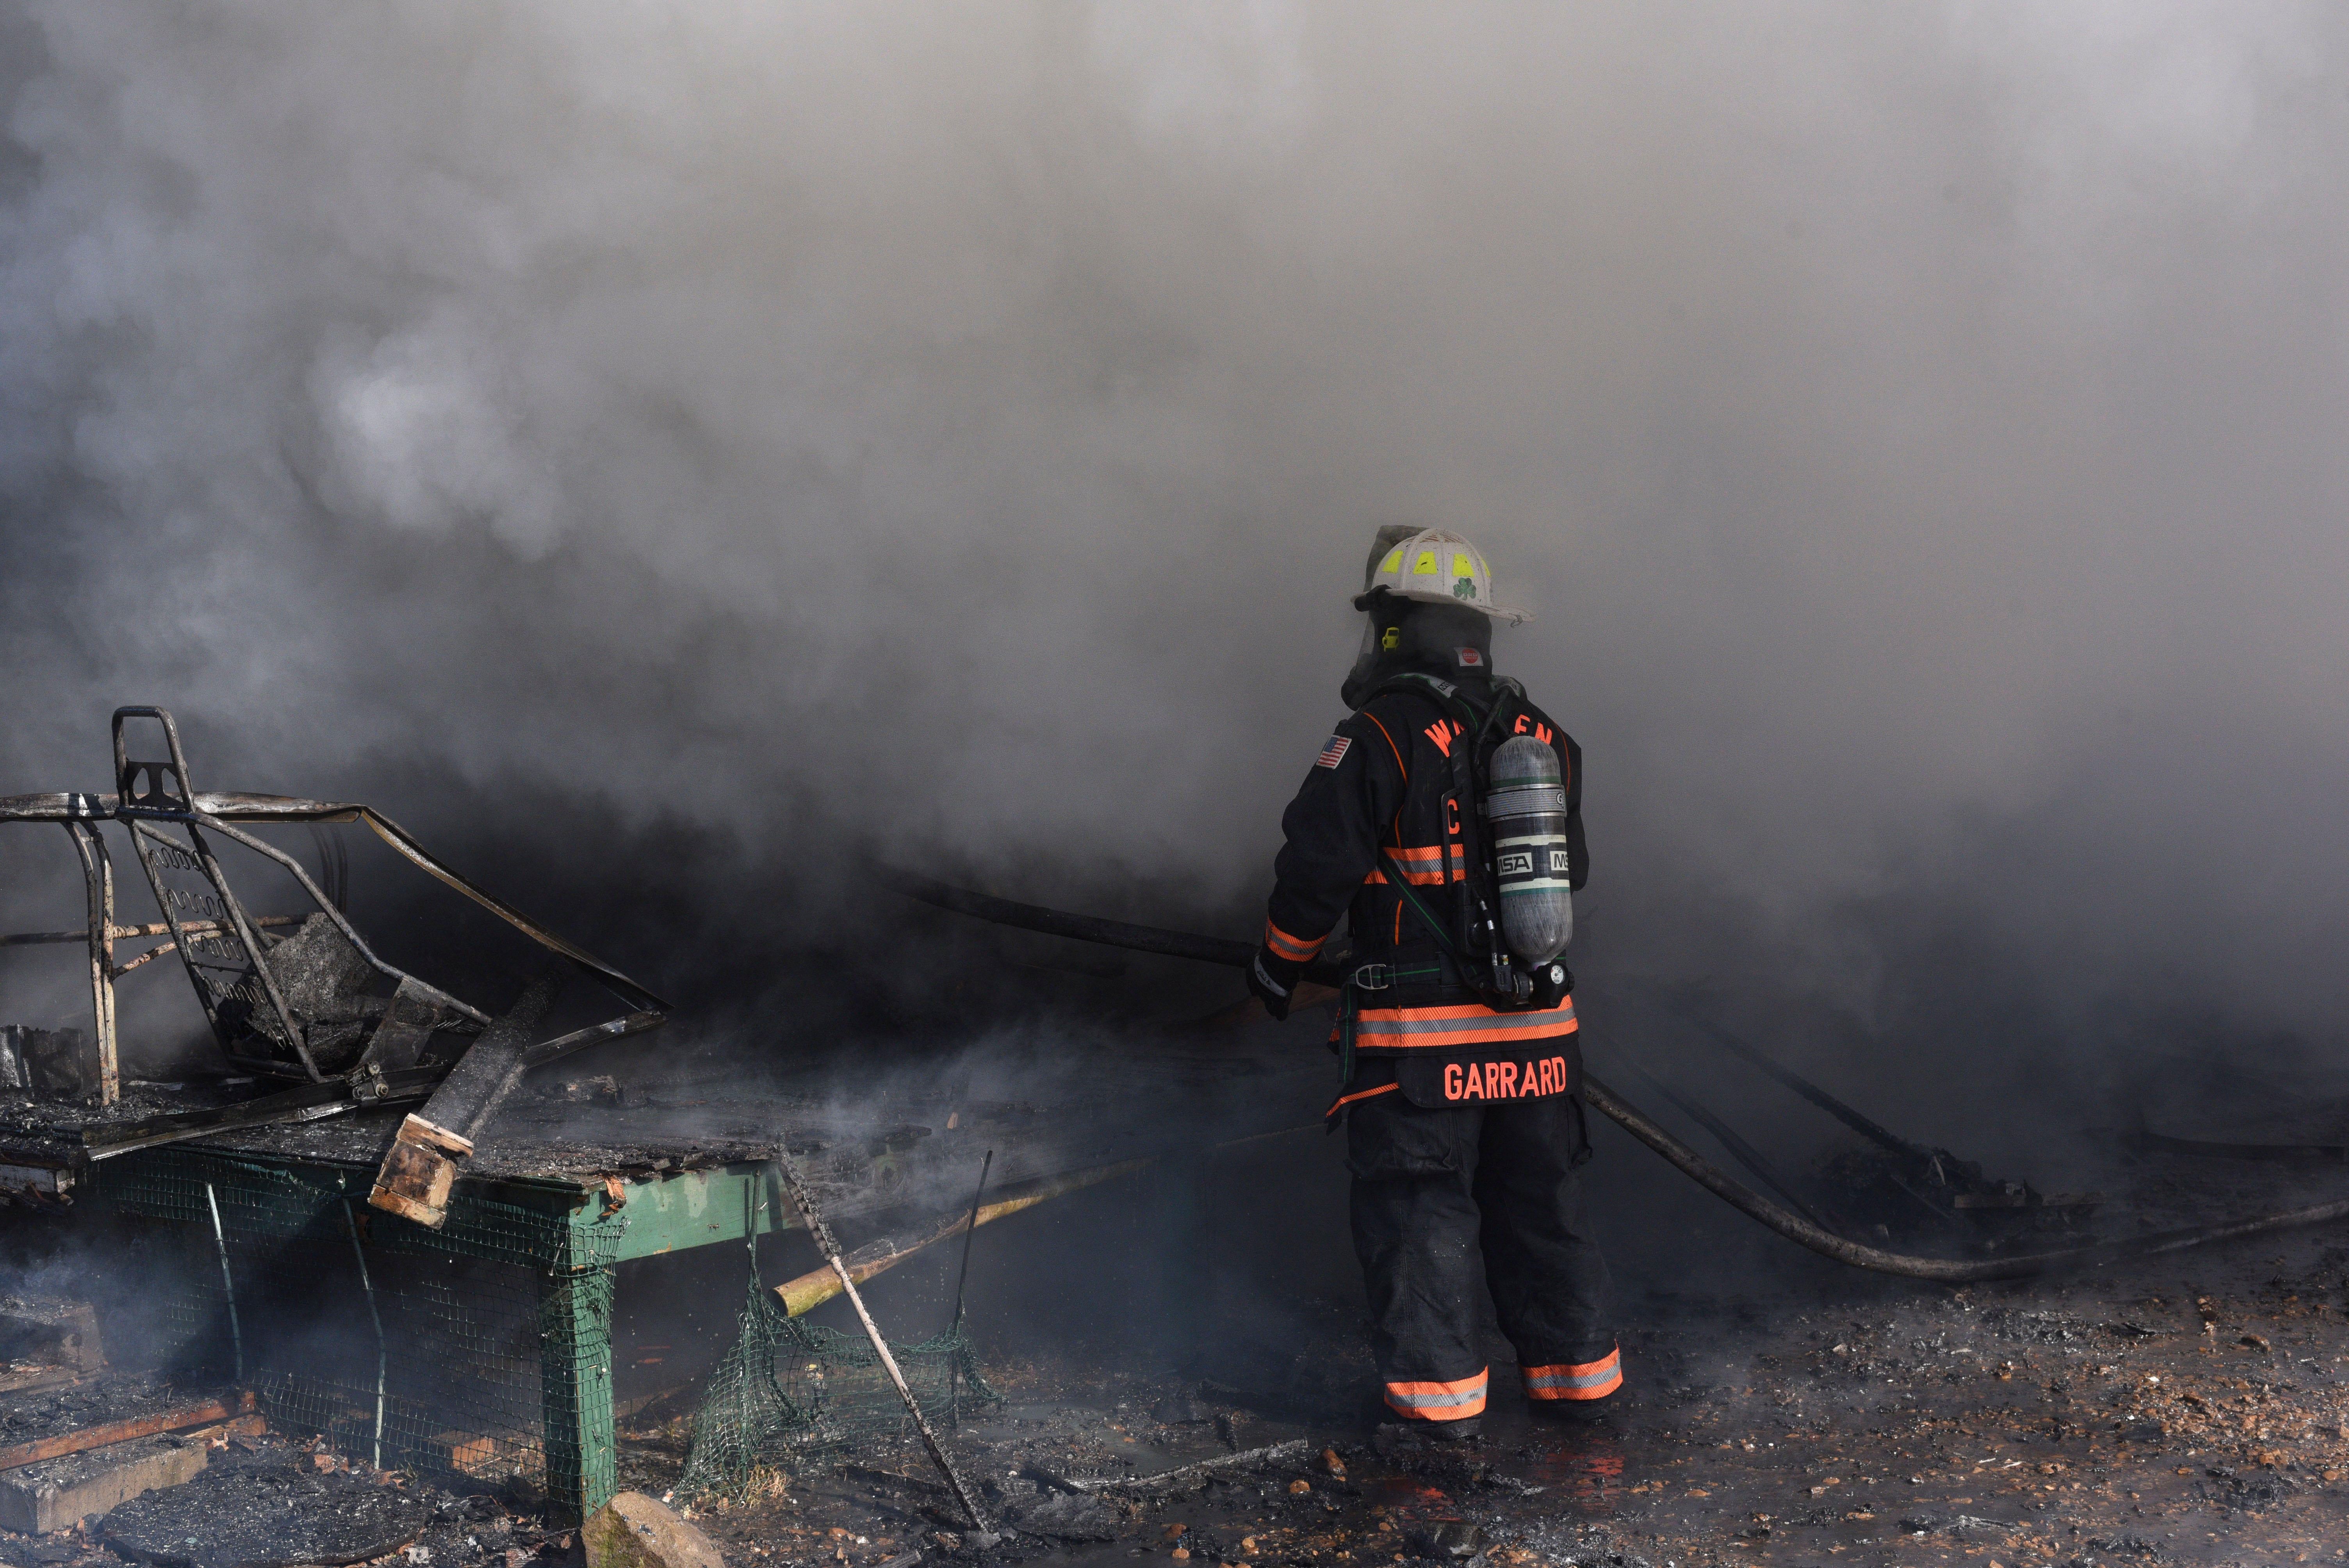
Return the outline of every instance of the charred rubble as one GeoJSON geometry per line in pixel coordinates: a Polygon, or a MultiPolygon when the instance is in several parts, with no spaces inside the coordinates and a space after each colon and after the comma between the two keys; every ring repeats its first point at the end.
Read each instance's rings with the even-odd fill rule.
{"type": "MultiPolygon", "coordinates": [[[[0,798],[0,822],[60,826],[88,891],[84,928],[0,936],[0,944],[75,951],[88,975],[88,1027],[0,1026],[0,1176],[22,1277],[95,1284],[0,1298],[0,1562],[201,1564],[347,1562],[587,1568],[616,1494],[732,1562],[890,1568],[1100,1553],[1225,1566],[1764,1561],[1788,1550],[1854,1561],[2204,1561],[2225,1542],[2321,1553],[2349,1459],[2349,1256],[2321,1226],[2349,1208],[2290,1179],[2341,1162],[2349,1133],[2310,1119],[2220,1140],[2137,1125],[2112,1140],[2109,1191],[2054,1193],[1904,1136],[1668,995],[1697,1036],[1857,1140],[1806,1169],[1788,1163],[1640,1053],[1600,1050],[1589,1102],[1679,1173],[1802,1248],[1776,1284],[1651,1296],[1626,1311],[1631,1385],[1595,1424],[1562,1428],[1501,1403],[1476,1444],[1433,1444],[1382,1423],[1349,1310],[1324,1305],[1273,1339],[1220,1293],[1214,1162],[1319,1127],[1321,1064],[1236,1047],[1229,1019],[1069,1068],[1048,1100],[988,1099],[936,1078],[844,1097],[819,1061],[708,1066],[664,1048],[670,1004],[464,877],[371,805],[197,789],[170,715],[134,707],[115,714],[113,789],[0,798]],[[968,1328],[954,1243],[1046,1202],[1117,1228],[1148,1183],[1187,1195],[1143,1244],[1166,1253],[1164,1291],[1200,1297],[1184,1333],[1112,1354],[977,1307],[968,1328]],[[534,957],[492,995],[393,965],[349,917],[338,840],[318,840],[315,872],[266,833],[358,826],[516,936],[534,957]],[[155,1082],[125,1071],[115,987],[177,969],[201,1006],[216,1067],[155,1082]],[[696,1354],[644,1340],[638,1290],[694,1300],[696,1354]],[[2167,1255],[2206,1242],[2284,1232],[2253,1267],[2239,1247],[2179,1265],[2167,1255]],[[126,850],[159,919],[129,918],[114,868],[126,850]],[[940,1328],[903,1329],[917,1279],[940,1328]],[[868,1310],[858,1292],[885,1276],[907,1294],[868,1310]]],[[[1247,944],[1018,905],[905,873],[875,872],[911,898],[1061,938],[1227,965],[1247,944]]]]}

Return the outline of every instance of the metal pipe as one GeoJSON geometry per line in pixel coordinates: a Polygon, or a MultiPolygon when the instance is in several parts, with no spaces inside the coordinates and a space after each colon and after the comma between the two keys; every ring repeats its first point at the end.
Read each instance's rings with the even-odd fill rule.
{"type": "MultiPolygon", "coordinates": [[[[1051,910],[958,888],[919,874],[887,866],[874,866],[872,872],[882,884],[918,902],[994,923],[1100,944],[1242,968],[1253,962],[1255,944],[1233,939],[1222,939],[1051,910]]],[[[1317,961],[1304,971],[1309,979],[1335,985],[1344,975],[1340,967],[1317,961]]]]}
{"type": "Polygon", "coordinates": [[[347,1194],[343,1202],[350,1227],[354,1253],[378,1342],[378,1367],[373,1435],[372,1467],[379,1472],[382,1469],[382,1439],[385,1419],[387,1371],[388,1359],[385,1336],[368,1269],[365,1261],[358,1223],[353,1205],[347,1194]]]}
{"type": "Polygon", "coordinates": [[[240,1326],[228,1254],[225,1245],[224,1233],[213,1184],[207,1181],[205,1190],[212,1224],[225,1295],[234,1357],[235,1380],[240,1387],[244,1383],[244,1366],[240,1326]]]}
{"type": "Polygon", "coordinates": [[[1930,1158],[1933,1151],[1901,1138],[1719,1025],[1690,1010],[1667,1001],[1656,1005],[1700,1028],[1715,1045],[1730,1052],[1854,1130],[1889,1150],[1920,1158],[1930,1158]]]}
{"type": "Polygon", "coordinates": [[[177,942],[166,941],[158,946],[112,968],[111,975],[113,979],[119,980],[150,961],[177,952],[177,942]]]}
{"type": "Polygon", "coordinates": [[[959,1327],[964,1313],[964,1295],[969,1261],[986,1183],[991,1167],[992,1152],[991,1148],[986,1151],[965,1232],[965,1243],[958,1270],[951,1327],[959,1327]]]}
{"type": "MultiPolygon", "coordinates": [[[[138,809],[137,815],[151,820],[224,821],[264,823],[361,821],[403,858],[506,923],[535,943],[594,975],[616,995],[638,1008],[667,1011],[669,1005],[616,970],[543,928],[440,862],[408,831],[374,809],[360,803],[322,801],[244,792],[190,792],[188,812],[138,809]]],[[[0,822],[127,820],[119,793],[50,792],[0,797],[0,822]]]]}
{"type": "Polygon", "coordinates": [[[2177,1138],[2151,1131],[2140,1116],[2138,1124],[2128,1136],[2128,1142],[2139,1150],[2227,1159],[2266,1161],[2288,1163],[2349,1163],[2349,1146],[2328,1144],[2264,1144],[2177,1138]]]}
{"type": "MultiPolygon", "coordinates": [[[[992,1148],[986,1151],[965,1230],[965,1243],[958,1269],[949,1334],[958,1331],[964,1316],[964,1298],[969,1262],[987,1180],[991,1168],[992,1148]]],[[[958,1425],[958,1407],[960,1356],[958,1350],[950,1363],[948,1418],[950,1425],[958,1425]]]]}
{"type": "Polygon", "coordinates": [[[1707,1130],[1755,1179],[1811,1223],[1830,1233],[1842,1233],[1799,1197],[1789,1181],[1775,1170],[1760,1150],[1704,1106],[1679,1093],[1638,1065],[1628,1060],[1623,1064],[1650,1088],[1707,1130]]]}
{"type": "MultiPolygon", "coordinates": [[[[0,946],[77,944],[87,940],[89,933],[79,930],[71,932],[12,934],[0,936],[0,946]]],[[[109,935],[114,941],[170,935],[171,926],[163,922],[133,926],[111,925],[109,935]]],[[[301,917],[288,916],[251,917],[251,923],[256,927],[271,927],[300,924],[301,917]]],[[[184,922],[181,928],[191,934],[212,934],[222,929],[217,922],[184,922]]]]}
{"type": "Polygon", "coordinates": [[[119,1102],[120,1080],[114,992],[113,944],[115,930],[115,893],[110,860],[103,838],[93,824],[69,821],[66,826],[84,866],[88,895],[87,937],[93,1006],[93,1043],[98,1060],[100,1106],[109,1108],[119,1102]]]}
{"type": "Polygon", "coordinates": [[[785,1149],[779,1142],[775,1156],[778,1171],[819,1248],[836,1274],[886,1374],[900,1395],[933,1460],[942,1471],[978,1532],[991,1535],[993,1527],[977,1497],[957,1471],[912,1392],[885,1339],[862,1300],[839,1248],[821,1213],[804,1186],[785,1149]]]}
{"type": "Polygon", "coordinates": [[[340,911],[316,884],[297,860],[274,847],[217,819],[194,812],[196,821],[277,862],[292,875],[365,961],[385,975],[417,985],[435,1003],[453,1008],[485,1026],[492,1021],[489,1016],[380,959],[340,911]]]}

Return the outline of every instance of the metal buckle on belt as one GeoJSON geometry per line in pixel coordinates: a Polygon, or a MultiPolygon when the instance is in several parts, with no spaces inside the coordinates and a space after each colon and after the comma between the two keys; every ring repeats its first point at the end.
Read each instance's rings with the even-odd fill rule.
{"type": "Polygon", "coordinates": [[[1381,990],[1389,988],[1395,983],[1392,966],[1383,964],[1367,964],[1358,968],[1350,978],[1356,989],[1381,990]]]}

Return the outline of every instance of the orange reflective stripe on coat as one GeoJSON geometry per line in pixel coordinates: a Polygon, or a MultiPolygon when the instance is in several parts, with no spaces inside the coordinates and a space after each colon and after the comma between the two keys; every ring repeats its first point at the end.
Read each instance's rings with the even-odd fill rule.
{"type": "Polygon", "coordinates": [[[1290,935],[1268,919],[1264,938],[1265,944],[1278,956],[1290,962],[1306,963],[1317,955],[1326,942],[1328,935],[1309,940],[1290,935]]]}
{"type": "Polygon", "coordinates": [[[1488,1381],[1486,1369],[1481,1369],[1471,1377],[1453,1382],[1390,1382],[1385,1385],[1385,1399],[1389,1407],[1408,1418],[1438,1421],[1460,1419],[1482,1414],[1486,1405],[1488,1381]]]}
{"type": "MultiPolygon", "coordinates": [[[[1442,884],[1446,879],[1446,845],[1401,848],[1387,846],[1381,851],[1399,865],[1406,881],[1414,885],[1442,884]]],[[[1389,881],[1382,864],[1372,869],[1365,878],[1366,884],[1385,885],[1389,881]]],[[[1450,880],[1456,882],[1465,880],[1465,863],[1464,858],[1450,867],[1450,880]]]]}
{"type": "Polygon", "coordinates": [[[1339,1114],[1345,1107],[1361,1100],[1398,1090],[1400,1083],[1392,1081],[1368,1088],[1341,1095],[1334,1100],[1325,1114],[1325,1120],[1339,1114]]]}
{"type": "Polygon", "coordinates": [[[1478,1004],[1420,1007],[1363,1007],[1355,1023],[1357,1047],[1365,1049],[1441,1048],[1485,1044],[1510,1045],[1571,1035],[1579,1030],[1570,995],[1554,1008],[1523,1013],[1500,1013],[1478,1004]]]}
{"type": "Polygon", "coordinates": [[[1521,1373],[1527,1398],[1541,1400],[1588,1400],[1602,1398],[1615,1392],[1622,1383],[1619,1349],[1610,1349],[1607,1356],[1591,1363],[1521,1367],[1521,1373]]]}

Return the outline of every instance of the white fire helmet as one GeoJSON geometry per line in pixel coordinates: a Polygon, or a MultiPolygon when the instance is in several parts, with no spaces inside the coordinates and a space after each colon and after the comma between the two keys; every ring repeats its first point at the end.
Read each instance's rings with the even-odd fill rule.
{"type": "Polygon", "coordinates": [[[1356,601],[1357,608],[1367,608],[1370,597],[1381,588],[1404,598],[1421,602],[1458,604],[1477,610],[1499,621],[1518,624],[1532,618],[1527,613],[1498,606],[1493,602],[1492,573],[1485,557],[1471,542],[1450,531],[1430,529],[1405,537],[1374,562],[1362,596],[1356,601]]]}

